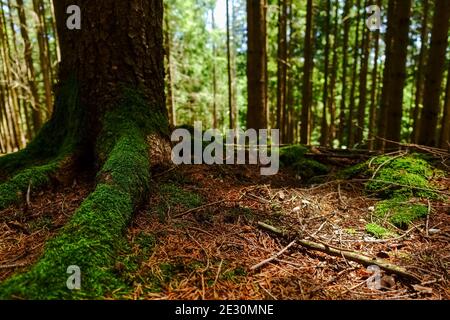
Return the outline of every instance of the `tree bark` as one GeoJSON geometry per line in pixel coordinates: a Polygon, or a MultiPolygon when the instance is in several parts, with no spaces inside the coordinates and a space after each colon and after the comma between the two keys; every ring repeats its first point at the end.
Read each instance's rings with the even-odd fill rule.
{"type": "Polygon", "coordinates": [[[327,115],[328,101],[328,97],[329,65],[330,43],[330,31],[331,9],[331,0],[326,0],[326,19],[324,31],[326,36],[326,42],[324,52],[325,57],[324,66],[324,81],[322,101],[323,106],[321,128],[321,137],[320,141],[322,146],[326,146],[328,143],[328,124],[327,115]]]}
{"type": "Polygon", "coordinates": [[[444,107],[444,113],[443,115],[440,135],[440,147],[443,149],[449,149],[450,151],[450,67],[447,73],[447,77],[446,92],[444,107]]]}
{"type": "Polygon", "coordinates": [[[427,60],[429,31],[428,33],[429,0],[423,0],[423,17],[421,29],[421,47],[418,59],[418,64],[416,78],[416,83],[415,104],[412,117],[413,122],[412,125],[413,130],[411,135],[411,139],[413,143],[417,143],[420,132],[419,131],[419,125],[420,127],[419,119],[421,108],[423,101],[424,79],[424,70],[427,60]]]}
{"type": "Polygon", "coordinates": [[[38,89],[36,83],[36,74],[33,63],[32,52],[32,47],[27,28],[28,28],[27,20],[23,0],[16,0],[18,7],[17,7],[20,23],[20,30],[24,43],[24,57],[28,72],[27,76],[29,87],[31,91],[31,103],[33,110],[32,115],[34,130],[35,133],[41,128],[42,124],[42,117],[40,107],[41,109],[39,98],[38,89]]]}
{"type": "Polygon", "coordinates": [[[446,0],[436,0],[435,5],[435,10],[429,57],[429,62],[427,67],[424,94],[424,105],[421,116],[420,123],[420,130],[419,143],[428,146],[437,146],[438,142],[436,129],[437,127],[440,108],[440,96],[444,70],[446,52],[448,41],[448,36],[450,13],[450,1],[446,0]]]}
{"type": "Polygon", "coordinates": [[[276,126],[280,131],[280,139],[282,143],[286,140],[287,130],[287,116],[286,112],[287,96],[287,52],[288,48],[287,43],[287,0],[279,0],[278,3],[279,10],[278,21],[278,43],[277,66],[277,119],[276,126]]]}
{"type": "MultiPolygon", "coordinates": [[[[369,29],[364,26],[362,50],[363,55],[361,59],[361,66],[359,82],[359,95],[358,112],[357,123],[358,123],[355,134],[355,143],[361,144],[363,140],[364,136],[365,120],[366,113],[367,93],[367,79],[369,63],[371,32],[369,29]]],[[[367,16],[365,9],[368,5],[368,1],[366,0],[364,4],[364,17],[363,21],[365,21],[367,16]]]]}
{"type": "MultiPolygon", "coordinates": [[[[406,65],[407,49],[409,41],[408,35],[410,22],[411,0],[397,0],[396,10],[395,31],[393,37],[393,42],[391,56],[386,58],[392,60],[390,76],[390,84],[391,88],[389,92],[388,101],[387,118],[386,139],[395,142],[400,142],[401,138],[401,124],[403,112],[403,93],[406,76],[406,65]]],[[[389,148],[394,148],[399,146],[388,142],[386,146],[389,148]]]]}
{"type": "Polygon", "coordinates": [[[349,148],[352,148],[354,145],[354,126],[356,98],[356,94],[358,69],[358,62],[360,55],[359,51],[360,43],[359,34],[361,15],[361,0],[357,0],[356,8],[357,12],[356,20],[357,18],[356,27],[356,31],[353,56],[353,66],[352,83],[351,87],[349,108],[348,112],[347,129],[347,143],[349,148]]]}
{"type": "Polygon", "coordinates": [[[151,1],[135,0],[125,1],[98,0],[94,3],[83,0],[59,0],[54,2],[57,26],[62,57],[59,78],[61,83],[67,81],[71,76],[75,76],[80,87],[81,104],[88,114],[90,136],[96,137],[100,129],[100,119],[107,111],[116,106],[123,92],[123,86],[138,88],[154,111],[167,116],[164,92],[164,60],[162,26],[162,1],[158,0],[151,1]],[[76,4],[81,8],[82,24],[81,30],[70,30],[66,28],[66,7],[76,4]]]}
{"type": "MultiPolygon", "coordinates": [[[[381,31],[377,30],[375,36],[374,43],[375,41],[374,56],[374,63],[371,77],[372,81],[371,96],[371,101],[369,113],[369,131],[368,135],[369,139],[368,144],[369,150],[373,150],[375,145],[376,121],[377,108],[378,102],[377,98],[379,90],[378,89],[378,66],[379,52],[380,32],[381,31]]],[[[381,8],[381,0],[377,0],[377,4],[381,8]]]]}
{"type": "Polygon", "coordinates": [[[167,5],[165,8],[166,13],[164,17],[164,23],[165,27],[164,32],[164,41],[166,62],[167,94],[167,107],[168,111],[169,123],[172,126],[176,126],[175,100],[174,92],[173,87],[173,77],[171,53],[171,33],[170,24],[167,12],[167,5]]]}
{"type": "Polygon", "coordinates": [[[37,19],[37,34],[39,50],[40,66],[44,84],[45,100],[45,104],[48,115],[51,115],[53,107],[52,85],[51,76],[51,71],[50,62],[48,54],[48,45],[45,28],[45,13],[42,1],[38,0],[33,0],[33,6],[37,19]]]}
{"type": "Polygon", "coordinates": [[[263,129],[267,128],[267,54],[266,50],[267,42],[267,29],[266,20],[267,0],[247,0],[248,41],[247,75],[248,81],[248,98],[247,129],[263,129]]]}
{"type": "Polygon", "coordinates": [[[346,101],[347,95],[347,85],[348,63],[349,65],[348,58],[349,36],[351,23],[348,16],[352,5],[352,1],[351,0],[345,1],[343,17],[344,28],[343,43],[343,55],[342,78],[342,89],[341,96],[342,96],[340,108],[339,121],[338,139],[340,144],[343,145],[344,143],[344,136],[346,125],[346,121],[345,116],[347,105],[346,101]]]}
{"type": "Polygon", "coordinates": [[[304,43],[304,61],[303,74],[302,103],[301,122],[300,139],[302,144],[310,144],[310,122],[311,114],[312,92],[313,57],[313,20],[313,0],[308,0],[307,3],[306,29],[304,43]]]}
{"type": "Polygon", "coordinates": [[[335,7],[334,28],[334,32],[333,36],[334,40],[333,47],[333,53],[332,70],[330,82],[330,91],[328,97],[328,107],[331,121],[328,130],[328,144],[333,147],[336,131],[335,120],[336,122],[336,98],[335,100],[336,83],[338,72],[338,60],[339,56],[338,54],[339,32],[339,24],[338,20],[339,14],[339,3],[335,3],[335,7]]]}

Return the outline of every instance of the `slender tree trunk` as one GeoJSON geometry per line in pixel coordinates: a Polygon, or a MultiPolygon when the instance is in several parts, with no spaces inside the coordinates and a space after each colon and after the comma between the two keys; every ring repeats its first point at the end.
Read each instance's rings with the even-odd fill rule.
{"type": "Polygon", "coordinates": [[[287,9],[287,0],[279,0],[278,3],[279,8],[278,25],[278,44],[277,67],[277,116],[276,127],[280,129],[282,143],[286,140],[286,129],[288,124],[286,122],[287,116],[286,112],[287,78],[287,9]]]}
{"type": "MultiPolygon", "coordinates": [[[[217,51],[215,39],[213,36],[212,60],[213,59],[212,63],[213,67],[213,127],[214,129],[218,128],[217,113],[217,78],[216,61],[217,51]]],[[[216,29],[214,9],[213,8],[211,12],[212,26],[212,32],[214,33],[216,29]]]]}
{"type": "Polygon", "coordinates": [[[338,56],[339,33],[339,19],[338,21],[339,13],[339,3],[336,3],[335,8],[334,20],[333,49],[333,54],[332,69],[330,83],[330,91],[328,97],[328,105],[331,122],[330,123],[328,133],[328,142],[329,146],[333,147],[334,141],[336,134],[336,128],[335,124],[336,118],[336,101],[335,97],[336,87],[336,83],[338,72],[338,63],[339,54],[338,56]]]}
{"type": "Polygon", "coordinates": [[[230,128],[232,129],[236,128],[236,114],[233,102],[233,98],[234,94],[233,89],[232,64],[231,53],[232,55],[231,49],[232,51],[231,40],[230,21],[229,4],[229,0],[227,0],[226,3],[227,28],[227,61],[228,83],[228,100],[229,114],[230,128]]]}
{"type": "Polygon", "coordinates": [[[392,46],[393,36],[395,32],[396,24],[395,26],[396,21],[395,21],[397,13],[396,8],[397,0],[389,0],[388,9],[388,26],[387,31],[385,37],[385,61],[383,73],[383,85],[381,93],[380,104],[380,110],[378,114],[377,125],[377,136],[380,138],[376,140],[376,148],[380,150],[384,149],[385,143],[384,139],[386,135],[387,116],[389,95],[391,79],[390,75],[391,69],[392,59],[390,58],[392,55],[392,46]]]}
{"type": "Polygon", "coordinates": [[[313,58],[313,50],[312,46],[313,36],[313,0],[308,0],[307,3],[306,29],[305,33],[304,48],[304,61],[303,74],[302,103],[301,122],[300,139],[302,144],[310,144],[310,123],[311,113],[312,91],[313,58]]]}
{"type": "Polygon", "coordinates": [[[5,90],[5,110],[6,120],[9,130],[10,130],[9,135],[11,138],[12,143],[11,144],[13,148],[21,149],[20,129],[17,112],[19,110],[17,92],[14,85],[14,78],[11,69],[10,48],[6,31],[7,31],[6,25],[6,19],[3,8],[1,8],[0,23],[0,39],[2,51],[2,59],[4,62],[4,76],[6,85],[5,90]]]}
{"type": "MultiPolygon", "coordinates": [[[[406,77],[406,65],[407,49],[409,41],[408,35],[410,22],[411,0],[397,0],[396,11],[396,22],[395,20],[396,31],[393,36],[393,42],[391,56],[386,58],[392,60],[390,76],[390,84],[391,88],[388,97],[386,139],[390,141],[400,142],[401,138],[401,124],[403,112],[403,94],[406,77]]],[[[399,146],[394,143],[389,142],[385,145],[389,148],[395,148],[399,146]]]]}
{"type": "MultiPolygon", "coordinates": [[[[372,80],[371,95],[371,101],[369,113],[369,142],[368,144],[369,150],[373,150],[375,145],[376,119],[376,114],[378,102],[377,96],[378,98],[378,68],[379,50],[380,32],[378,29],[375,33],[375,37],[374,42],[375,42],[374,57],[374,63],[371,76],[372,80]]],[[[378,0],[377,5],[381,8],[381,0],[378,0]]]]}
{"type": "Polygon", "coordinates": [[[447,77],[446,92],[444,107],[444,113],[443,115],[440,135],[440,147],[443,149],[449,149],[450,151],[450,67],[447,73],[447,77]]]}
{"type": "Polygon", "coordinates": [[[263,129],[267,128],[267,55],[266,51],[267,41],[266,10],[267,4],[267,0],[247,0],[248,39],[248,54],[247,67],[248,89],[248,100],[247,123],[247,128],[256,129],[263,129]]]}
{"type": "Polygon", "coordinates": [[[423,16],[421,30],[421,47],[418,60],[418,64],[416,76],[416,83],[415,104],[412,117],[413,122],[412,125],[413,130],[411,135],[411,139],[413,143],[417,143],[420,132],[419,131],[419,116],[421,111],[421,107],[423,103],[424,77],[424,69],[427,61],[428,45],[429,31],[428,33],[429,7],[429,0],[423,0],[423,16]]]}
{"type": "Polygon", "coordinates": [[[294,37],[295,32],[294,28],[293,11],[293,6],[291,0],[288,7],[289,13],[288,12],[289,29],[288,50],[287,59],[288,63],[287,78],[287,96],[286,100],[287,108],[287,113],[288,131],[287,136],[286,143],[290,144],[294,142],[295,130],[296,116],[294,110],[294,89],[295,73],[292,67],[292,60],[294,55],[295,45],[296,43],[294,37]]]}
{"type": "MultiPolygon", "coordinates": [[[[166,62],[167,92],[167,98],[166,96],[168,110],[169,122],[171,126],[176,126],[175,100],[174,92],[173,87],[173,77],[171,53],[171,33],[168,15],[167,13],[164,16],[164,23],[165,27],[164,32],[164,42],[166,62]]],[[[167,5],[165,7],[167,12],[167,5]]]]}
{"type": "MultiPolygon", "coordinates": [[[[367,80],[369,63],[371,32],[369,29],[364,26],[363,39],[363,46],[362,44],[363,55],[361,59],[361,66],[359,82],[359,93],[358,116],[357,121],[358,125],[356,129],[355,135],[355,143],[361,144],[363,140],[364,136],[365,121],[367,98],[367,80]]],[[[364,6],[364,11],[367,6],[368,1],[366,0],[364,6]]],[[[363,21],[365,21],[367,16],[365,10],[364,17],[363,21]]]]}
{"type": "Polygon", "coordinates": [[[50,61],[48,55],[47,42],[44,19],[45,21],[45,13],[44,9],[42,5],[42,1],[38,0],[33,0],[33,5],[37,20],[36,29],[37,27],[37,34],[39,50],[40,66],[44,84],[45,100],[46,109],[49,115],[51,115],[53,107],[53,103],[51,73],[50,61]]]}
{"type": "Polygon", "coordinates": [[[344,25],[343,44],[343,56],[342,77],[341,81],[342,85],[340,112],[339,117],[339,122],[338,139],[340,144],[343,145],[344,143],[344,135],[346,126],[346,122],[345,115],[347,106],[346,102],[347,94],[347,85],[348,63],[349,65],[348,59],[349,37],[351,21],[348,17],[352,4],[352,0],[345,1],[343,16],[345,20],[343,20],[344,25]]]}
{"type": "Polygon", "coordinates": [[[35,133],[39,130],[42,125],[42,117],[40,107],[41,109],[36,79],[36,75],[33,63],[32,52],[32,47],[27,28],[28,28],[27,20],[25,12],[25,8],[23,0],[16,0],[18,5],[18,13],[21,26],[20,27],[21,34],[24,42],[24,55],[25,61],[28,71],[28,80],[29,86],[31,93],[31,103],[33,110],[32,114],[33,124],[34,129],[35,133]]]}
{"type": "Polygon", "coordinates": [[[428,146],[438,146],[436,127],[437,128],[440,106],[440,96],[444,71],[446,50],[448,42],[448,36],[450,13],[450,1],[446,0],[436,0],[435,5],[435,11],[429,56],[429,60],[426,72],[426,76],[424,92],[424,105],[421,116],[420,123],[420,130],[419,143],[428,146]]]}
{"type": "Polygon", "coordinates": [[[324,31],[326,36],[326,42],[324,52],[325,57],[324,66],[324,82],[322,99],[323,109],[322,113],[321,132],[321,137],[320,141],[322,146],[328,145],[328,123],[327,116],[328,100],[328,96],[329,66],[330,44],[330,31],[331,9],[331,0],[326,0],[326,19],[324,31]]]}
{"type": "Polygon", "coordinates": [[[359,48],[360,46],[359,31],[360,27],[361,15],[361,0],[357,0],[356,8],[357,8],[355,41],[354,46],[353,63],[352,86],[351,84],[350,100],[348,113],[347,128],[348,126],[347,137],[348,147],[351,148],[354,146],[354,126],[356,98],[356,90],[358,82],[357,80],[358,70],[358,63],[360,56],[359,48]]]}

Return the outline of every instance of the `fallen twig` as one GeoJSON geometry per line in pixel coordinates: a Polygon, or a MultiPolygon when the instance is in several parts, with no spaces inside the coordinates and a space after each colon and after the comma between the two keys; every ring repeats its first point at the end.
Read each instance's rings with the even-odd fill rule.
{"type": "MultiPolygon", "coordinates": [[[[324,244],[302,239],[296,239],[297,243],[304,247],[309,249],[323,252],[329,254],[333,256],[342,257],[342,256],[351,261],[357,262],[363,265],[369,266],[370,265],[376,265],[385,270],[398,275],[419,282],[423,281],[419,277],[409,272],[402,267],[391,264],[385,260],[372,257],[353,251],[346,250],[342,249],[338,249],[324,244]]],[[[269,225],[262,222],[258,222],[258,225],[262,228],[272,232],[280,236],[290,238],[290,235],[289,235],[275,227],[269,225]]]]}
{"type": "Polygon", "coordinates": [[[287,246],[271,257],[255,265],[250,268],[252,270],[256,270],[270,262],[275,260],[285,252],[297,242],[294,240],[287,246]]]}

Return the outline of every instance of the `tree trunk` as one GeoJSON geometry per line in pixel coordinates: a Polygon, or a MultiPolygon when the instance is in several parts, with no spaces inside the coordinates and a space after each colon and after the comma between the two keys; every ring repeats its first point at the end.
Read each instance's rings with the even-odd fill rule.
{"type": "Polygon", "coordinates": [[[171,48],[171,37],[170,22],[167,13],[164,17],[164,23],[165,27],[164,32],[164,40],[166,63],[166,75],[167,79],[166,83],[167,87],[167,107],[168,111],[169,123],[172,126],[176,126],[175,100],[174,92],[173,87],[173,73],[172,69],[171,48]]]}
{"type": "Polygon", "coordinates": [[[300,139],[302,144],[310,144],[310,122],[311,114],[312,92],[312,84],[313,62],[313,47],[312,49],[313,41],[313,4],[312,0],[308,0],[307,3],[306,29],[305,33],[304,48],[304,61],[303,74],[302,103],[301,122],[300,139]]]}
{"type": "MultiPolygon", "coordinates": [[[[71,265],[77,265],[83,272],[83,298],[105,296],[116,260],[118,244],[123,242],[123,232],[129,222],[136,207],[146,198],[150,188],[150,168],[158,164],[162,155],[170,155],[168,144],[169,127],[165,102],[164,87],[163,0],[94,1],[78,0],[59,0],[54,2],[62,59],[60,64],[54,111],[50,120],[26,149],[18,153],[0,157],[0,175],[5,172],[10,173],[9,167],[17,168],[19,164],[26,168],[9,182],[0,185],[1,209],[18,199],[18,192],[25,193],[31,183],[34,190],[71,171],[77,173],[74,164],[95,165],[101,168],[95,176],[97,185],[92,193],[84,202],[57,236],[50,240],[40,260],[26,272],[1,284],[0,299],[12,298],[33,299],[67,299],[80,298],[79,292],[67,290],[67,268],[71,265]],[[81,9],[82,22],[81,30],[69,30],[66,26],[66,10],[69,5],[78,5],[81,9]],[[34,167],[40,153],[51,161],[42,166],[34,167]],[[5,192],[9,192],[9,200],[5,201],[5,192]],[[32,166],[24,166],[28,162],[32,162],[32,166]],[[40,179],[34,180],[36,174],[40,179]]],[[[74,183],[72,178],[66,183],[74,183]]]]}
{"type": "Polygon", "coordinates": [[[347,94],[347,89],[348,59],[349,36],[351,23],[348,16],[353,2],[349,0],[345,1],[344,10],[343,16],[345,20],[343,21],[344,25],[343,46],[343,55],[342,78],[342,86],[340,111],[339,118],[339,122],[338,139],[340,144],[343,145],[344,143],[344,136],[346,125],[345,113],[347,106],[346,102],[347,94]]]}
{"type": "MultiPolygon", "coordinates": [[[[355,143],[361,144],[363,140],[364,136],[365,120],[366,111],[367,95],[367,79],[369,59],[370,51],[371,31],[364,26],[362,50],[363,55],[361,59],[361,66],[359,82],[359,95],[358,114],[357,121],[358,125],[355,131],[355,143]]],[[[367,15],[365,11],[363,21],[367,21],[366,20],[367,15]]],[[[364,6],[364,11],[367,6],[368,1],[366,0],[364,6]]]]}
{"type": "Polygon", "coordinates": [[[335,100],[336,83],[338,72],[338,60],[339,56],[338,54],[339,32],[339,24],[338,20],[339,14],[339,3],[336,3],[335,8],[334,24],[333,45],[333,53],[332,70],[330,82],[330,90],[328,98],[328,105],[330,117],[331,121],[328,130],[328,144],[333,147],[336,131],[335,120],[336,122],[336,98],[335,100]]]}
{"type": "Polygon", "coordinates": [[[23,0],[16,0],[18,7],[17,7],[20,23],[20,29],[21,33],[24,43],[24,57],[28,72],[27,76],[29,87],[31,91],[31,103],[33,110],[32,115],[34,130],[35,133],[41,128],[42,124],[42,117],[40,108],[40,104],[37,85],[36,82],[36,75],[33,63],[31,42],[29,37],[27,28],[28,28],[24,5],[23,0]]]}
{"type": "MultiPolygon", "coordinates": [[[[371,97],[371,101],[369,113],[369,133],[368,135],[369,139],[368,144],[369,150],[373,150],[375,145],[375,137],[376,127],[375,129],[376,123],[376,119],[378,100],[377,101],[378,91],[378,68],[379,50],[380,32],[381,31],[377,30],[375,36],[374,43],[375,41],[374,58],[374,63],[371,76],[372,80],[371,97]]],[[[381,0],[377,0],[377,4],[381,8],[381,0]]]]}
{"type": "Polygon", "coordinates": [[[450,1],[446,0],[436,0],[433,26],[429,56],[429,62],[427,67],[424,94],[424,106],[422,112],[420,121],[419,138],[418,143],[429,146],[438,146],[436,127],[437,128],[440,107],[440,96],[442,84],[445,62],[446,51],[448,42],[448,36],[450,13],[450,1]]]}
{"type": "MultiPolygon", "coordinates": [[[[395,31],[393,35],[393,42],[391,54],[392,55],[386,58],[392,60],[390,75],[390,87],[388,98],[386,138],[388,140],[396,142],[400,142],[401,138],[401,124],[403,112],[403,93],[406,76],[406,66],[407,48],[409,43],[409,39],[408,35],[410,22],[411,0],[397,0],[396,9],[395,31]]],[[[388,142],[386,146],[389,148],[394,148],[399,146],[395,144],[388,142]]]]}
{"type": "Polygon", "coordinates": [[[412,126],[413,130],[411,135],[411,139],[413,143],[417,143],[419,135],[419,117],[423,101],[424,79],[424,70],[426,63],[428,50],[428,42],[429,34],[428,30],[429,4],[429,0],[423,0],[423,17],[421,29],[421,47],[418,59],[418,64],[416,78],[416,82],[415,105],[413,111],[412,119],[413,121],[412,126]]]}
{"type": "Polygon", "coordinates": [[[37,19],[37,34],[39,50],[40,66],[44,84],[45,102],[46,108],[48,115],[51,115],[53,107],[52,85],[51,76],[51,71],[50,62],[48,54],[48,45],[45,28],[45,14],[43,5],[42,1],[38,0],[33,0],[33,6],[37,19]]]}
{"type": "Polygon", "coordinates": [[[326,0],[326,18],[325,27],[324,31],[326,36],[326,42],[324,52],[325,57],[324,66],[324,82],[322,100],[323,107],[321,127],[321,137],[320,141],[322,146],[326,146],[328,143],[328,122],[327,118],[328,98],[328,94],[329,87],[328,89],[329,73],[329,63],[330,41],[330,31],[331,9],[331,0],[326,0]]]}
{"type": "MultiPolygon", "coordinates": [[[[217,111],[217,78],[216,61],[217,51],[215,38],[213,37],[212,55],[213,73],[213,112],[212,110],[213,116],[213,127],[214,129],[218,128],[217,111]]],[[[214,9],[211,10],[211,11],[212,27],[213,34],[216,30],[214,9]]]]}
{"type": "Polygon", "coordinates": [[[361,0],[357,0],[356,8],[357,8],[355,39],[353,57],[353,66],[352,83],[351,87],[349,108],[348,112],[347,129],[347,143],[349,148],[352,148],[354,145],[354,126],[356,98],[356,90],[358,82],[357,80],[358,72],[358,63],[360,55],[359,49],[360,45],[359,33],[361,16],[361,0]]]}
{"type": "Polygon", "coordinates": [[[266,21],[267,0],[247,0],[248,43],[247,73],[248,85],[248,98],[247,129],[263,129],[267,128],[267,52],[266,54],[267,38],[266,32],[267,28],[266,21]]]}
{"type": "Polygon", "coordinates": [[[277,66],[277,117],[276,126],[280,131],[280,139],[282,143],[286,140],[287,126],[288,125],[286,121],[287,117],[286,111],[287,97],[287,52],[288,48],[287,43],[287,0],[279,0],[278,3],[279,10],[278,23],[278,43],[277,66]]]}
{"type": "Polygon", "coordinates": [[[444,114],[443,114],[441,130],[440,135],[440,147],[443,149],[449,149],[450,151],[450,67],[447,73],[447,77],[446,92],[444,107],[444,114]]]}
{"type": "Polygon", "coordinates": [[[391,60],[393,60],[389,58],[392,54],[392,41],[395,30],[396,9],[395,7],[397,3],[396,0],[389,0],[388,9],[388,24],[387,31],[385,37],[385,61],[383,73],[383,84],[381,93],[380,104],[380,109],[378,114],[377,123],[377,135],[379,139],[376,140],[376,149],[382,150],[385,145],[384,139],[386,135],[387,114],[388,106],[388,102],[390,87],[390,82],[391,60]]]}

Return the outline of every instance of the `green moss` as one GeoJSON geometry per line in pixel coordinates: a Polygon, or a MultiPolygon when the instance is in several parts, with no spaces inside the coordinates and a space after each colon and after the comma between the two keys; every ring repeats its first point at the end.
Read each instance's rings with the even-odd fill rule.
{"type": "Polygon", "coordinates": [[[83,109],[79,104],[78,95],[78,87],[72,78],[66,84],[59,89],[55,106],[55,111],[50,121],[46,123],[36,136],[25,149],[15,153],[0,157],[0,180],[7,181],[0,185],[0,210],[8,206],[22,201],[23,195],[28,189],[30,182],[33,191],[39,190],[47,185],[50,181],[50,176],[57,172],[61,164],[67,157],[71,156],[80,145],[85,136],[85,119],[83,109]]]}
{"type": "Polygon", "coordinates": [[[420,204],[408,202],[398,198],[386,200],[379,202],[376,206],[375,211],[375,215],[381,218],[385,219],[387,218],[393,224],[397,227],[403,229],[407,228],[414,220],[421,218],[426,217],[428,210],[427,206],[420,204]]]}
{"type": "Polygon", "coordinates": [[[195,208],[201,205],[203,201],[201,196],[193,192],[185,190],[176,185],[172,184],[162,184],[159,188],[160,193],[171,206],[180,205],[188,209],[195,208]]]}
{"type": "Polygon", "coordinates": [[[279,152],[280,156],[280,163],[284,165],[285,166],[289,166],[304,158],[305,154],[308,152],[308,148],[302,145],[290,145],[292,146],[288,146],[280,148],[279,152]]]}
{"type": "Polygon", "coordinates": [[[178,209],[190,209],[198,207],[204,202],[201,196],[193,192],[184,189],[172,183],[166,183],[159,185],[158,190],[161,199],[156,206],[156,212],[161,222],[166,219],[166,215],[169,210],[178,207],[178,209]]]}
{"type": "Polygon", "coordinates": [[[54,161],[45,165],[33,167],[24,170],[8,181],[0,185],[0,210],[5,208],[10,205],[19,203],[24,199],[28,189],[30,187],[33,192],[48,184],[50,180],[50,176],[58,170],[59,166],[59,161],[54,161]]]}
{"type": "MultiPolygon", "coordinates": [[[[116,254],[123,242],[123,231],[129,222],[135,207],[146,193],[149,188],[150,175],[149,171],[150,163],[147,150],[146,137],[156,126],[149,107],[145,105],[143,98],[137,97],[130,99],[128,91],[119,108],[110,112],[104,119],[104,126],[98,147],[104,154],[106,160],[99,175],[99,183],[94,191],[83,203],[69,222],[55,239],[49,241],[42,257],[28,272],[11,278],[0,285],[0,298],[9,298],[13,297],[33,299],[88,298],[100,298],[112,288],[120,288],[126,285],[114,275],[116,254]],[[81,291],[71,291],[66,288],[67,268],[72,265],[77,265],[81,268],[82,286],[81,291]],[[128,109],[131,113],[126,117],[128,109]]],[[[163,126],[163,122],[157,125],[163,126]]]]}
{"type": "Polygon", "coordinates": [[[221,275],[221,279],[226,280],[237,282],[239,282],[239,280],[247,275],[247,273],[244,268],[240,267],[237,267],[237,268],[229,270],[228,270],[221,275]]]}
{"type": "Polygon", "coordinates": [[[413,197],[415,196],[428,198],[432,198],[436,197],[436,193],[423,189],[432,189],[429,180],[433,174],[433,168],[423,159],[416,155],[409,155],[407,156],[394,158],[394,157],[383,156],[375,159],[372,163],[371,171],[378,170],[374,168],[380,168],[373,179],[366,184],[366,190],[370,192],[376,193],[384,197],[413,197]]]}
{"type": "Polygon", "coordinates": [[[55,110],[50,120],[42,128],[26,148],[18,152],[0,157],[0,179],[6,180],[19,172],[19,171],[29,167],[38,167],[47,163],[64,159],[78,148],[85,137],[85,119],[84,108],[80,106],[78,86],[74,78],[71,78],[57,90],[57,99],[55,102],[55,110]]]}
{"type": "Polygon", "coordinates": [[[383,227],[375,223],[368,223],[365,228],[367,233],[379,239],[391,237],[395,235],[394,233],[383,227]]]}
{"type": "Polygon", "coordinates": [[[406,198],[417,197],[430,198],[434,198],[438,197],[437,193],[433,191],[433,187],[430,182],[431,178],[437,171],[420,154],[409,154],[401,157],[395,156],[380,156],[370,159],[370,160],[342,170],[338,174],[338,178],[347,179],[357,177],[370,179],[365,186],[365,191],[375,194],[384,198],[395,198],[399,197],[406,198]]]}
{"type": "Polygon", "coordinates": [[[317,161],[310,159],[301,159],[299,160],[293,164],[293,167],[297,174],[301,176],[302,178],[307,180],[315,177],[325,175],[329,172],[329,168],[325,165],[317,161]]]}

